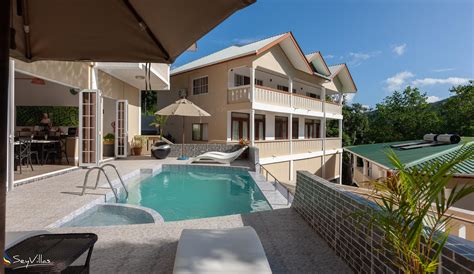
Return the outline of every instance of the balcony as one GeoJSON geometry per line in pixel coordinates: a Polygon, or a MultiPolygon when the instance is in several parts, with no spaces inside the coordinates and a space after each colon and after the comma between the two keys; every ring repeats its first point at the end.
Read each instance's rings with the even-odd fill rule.
{"type": "MultiPolygon", "coordinates": [[[[297,110],[311,111],[318,112],[322,112],[323,105],[321,100],[309,97],[299,94],[293,94],[283,91],[273,89],[268,87],[260,86],[255,86],[255,103],[258,103],[266,105],[284,107],[288,108],[288,112],[292,109],[297,110]]],[[[228,88],[228,93],[227,100],[228,104],[232,104],[250,102],[250,85],[234,87],[228,88]]],[[[326,102],[326,113],[334,115],[342,115],[342,106],[330,102],[326,102]]]]}
{"type": "MultiPolygon", "coordinates": [[[[261,141],[256,141],[255,145],[259,150],[259,154],[260,158],[264,158],[290,155],[290,140],[263,140],[261,141]]],[[[292,154],[298,154],[313,153],[322,151],[322,147],[323,139],[318,138],[316,139],[296,139],[292,140],[292,154]]],[[[341,139],[332,139],[326,139],[326,150],[341,149],[341,139]]]]}

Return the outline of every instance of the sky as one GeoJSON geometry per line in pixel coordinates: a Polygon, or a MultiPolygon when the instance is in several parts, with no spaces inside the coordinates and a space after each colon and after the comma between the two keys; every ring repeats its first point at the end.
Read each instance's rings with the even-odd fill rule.
{"type": "Polygon", "coordinates": [[[291,31],[305,54],[320,50],[328,65],[342,63],[347,64],[359,91],[349,100],[372,108],[395,90],[401,90],[408,85],[414,86],[427,93],[428,101],[433,102],[451,96],[449,90],[453,85],[464,84],[470,79],[474,79],[474,0],[306,0],[259,0],[254,4],[234,14],[198,41],[198,50],[194,52],[186,52],[177,59],[173,68],[232,45],[248,43],[278,34],[291,31]]]}

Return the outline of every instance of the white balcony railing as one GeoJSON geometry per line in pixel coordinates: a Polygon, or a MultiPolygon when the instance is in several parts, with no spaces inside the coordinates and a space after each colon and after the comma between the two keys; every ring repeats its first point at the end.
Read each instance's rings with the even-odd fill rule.
{"type": "Polygon", "coordinates": [[[317,99],[312,98],[300,95],[293,95],[293,107],[306,110],[317,111],[321,112],[322,110],[322,101],[317,99]]]}
{"type": "MultiPolygon", "coordinates": [[[[270,105],[286,107],[292,107],[298,109],[302,109],[311,111],[322,112],[322,101],[318,99],[313,98],[298,94],[290,94],[290,93],[261,86],[255,86],[255,102],[270,105]]],[[[229,104],[248,102],[250,102],[250,85],[242,86],[229,88],[227,100],[229,104]]],[[[334,114],[342,114],[342,106],[328,102],[326,104],[326,112],[334,114]]]]}
{"type": "Polygon", "coordinates": [[[259,158],[263,158],[288,155],[290,154],[289,145],[289,141],[287,140],[274,140],[270,141],[257,141],[256,140],[255,145],[259,150],[259,158]]]}
{"type": "MultiPolygon", "coordinates": [[[[259,154],[260,158],[283,156],[290,155],[290,140],[272,140],[270,141],[256,141],[255,145],[259,150],[259,154]]],[[[323,139],[293,139],[292,142],[292,154],[299,154],[312,153],[322,151],[322,145],[323,139]]],[[[331,138],[331,147],[336,143],[331,138]]],[[[330,149],[335,149],[334,147],[330,149]]]]}
{"type": "Polygon", "coordinates": [[[312,152],[322,151],[322,139],[299,139],[297,140],[293,140],[292,143],[292,150],[293,154],[314,153],[312,152]]]}
{"type": "Polygon", "coordinates": [[[256,102],[261,103],[279,106],[290,107],[291,105],[291,94],[287,92],[275,90],[268,88],[260,86],[256,86],[255,91],[255,100],[256,102]]]}
{"type": "Polygon", "coordinates": [[[340,138],[334,137],[336,138],[326,138],[326,144],[325,149],[328,150],[333,150],[340,149],[342,146],[342,140],[340,138]]]}
{"type": "Polygon", "coordinates": [[[250,86],[241,86],[237,87],[229,88],[228,91],[227,96],[228,94],[227,100],[229,104],[246,102],[250,102],[250,86]]]}

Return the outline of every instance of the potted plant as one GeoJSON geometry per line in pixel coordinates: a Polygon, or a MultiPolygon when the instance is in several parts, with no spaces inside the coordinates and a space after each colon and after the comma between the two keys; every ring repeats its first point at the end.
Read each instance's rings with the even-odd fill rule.
{"type": "Polygon", "coordinates": [[[131,145],[133,153],[136,156],[140,156],[142,152],[143,144],[143,139],[145,139],[141,136],[137,136],[139,135],[135,136],[134,137],[131,145]]]}
{"type": "Polygon", "coordinates": [[[103,156],[108,157],[114,157],[114,146],[115,138],[114,134],[110,133],[107,133],[103,138],[103,156]]]}
{"type": "MultiPolygon", "coordinates": [[[[241,138],[240,140],[239,138],[239,146],[242,147],[249,146],[250,142],[248,139],[241,138]]],[[[239,158],[240,159],[248,159],[249,151],[249,149],[246,149],[241,155],[239,158]]]]}
{"type": "Polygon", "coordinates": [[[153,126],[156,128],[157,134],[162,135],[164,132],[164,127],[167,121],[168,117],[169,116],[161,115],[156,115],[155,114],[154,119],[149,125],[149,126],[153,126]]]}

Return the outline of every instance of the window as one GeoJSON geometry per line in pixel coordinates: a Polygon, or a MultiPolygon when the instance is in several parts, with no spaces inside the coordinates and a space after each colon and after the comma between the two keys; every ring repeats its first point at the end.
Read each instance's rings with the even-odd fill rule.
{"type": "Polygon", "coordinates": [[[318,120],[306,119],[305,120],[305,138],[309,139],[312,138],[320,138],[320,123],[318,120]]]}
{"type": "Polygon", "coordinates": [[[288,86],[281,85],[277,85],[277,89],[279,90],[288,92],[289,90],[288,86]]]}
{"type": "Polygon", "coordinates": [[[208,124],[206,123],[196,123],[192,124],[192,140],[195,141],[207,141],[208,139],[208,124]]]}
{"type": "Polygon", "coordinates": [[[275,139],[288,139],[288,118],[286,117],[282,117],[276,116],[275,119],[275,139]]]}
{"type": "Polygon", "coordinates": [[[238,74],[235,74],[234,77],[234,86],[250,85],[250,78],[247,76],[242,75],[238,74]]]}
{"type": "Polygon", "coordinates": [[[317,99],[320,99],[320,95],[314,94],[315,93],[306,92],[306,96],[317,99]]]}
{"type": "MultiPolygon", "coordinates": [[[[250,77],[242,75],[236,74],[234,76],[234,86],[250,85],[250,77]]],[[[263,86],[263,80],[257,79],[255,79],[255,85],[263,86]]]]}
{"type": "Polygon", "coordinates": [[[298,139],[299,133],[299,118],[293,118],[292,125],[292,138],[294,139],[298,139]]]}
{"type": "Polygon", "coordinates": [[[256,114],[255,117],[255,140],[265,140],[265,117],[264,115],[256,114]]]}
{"type": "Polygon", "coordinates": [[[208,93],[208,77],[206,76],[204,77],[198,78],[193,80],[193,95],[203,94],[208,93]]]}
{"type": "Polygon", "coordinates": [[[231,124],[232,140],[249,139],[249,114],[243,113],[232,113],[231,116],[231,124]]]}

